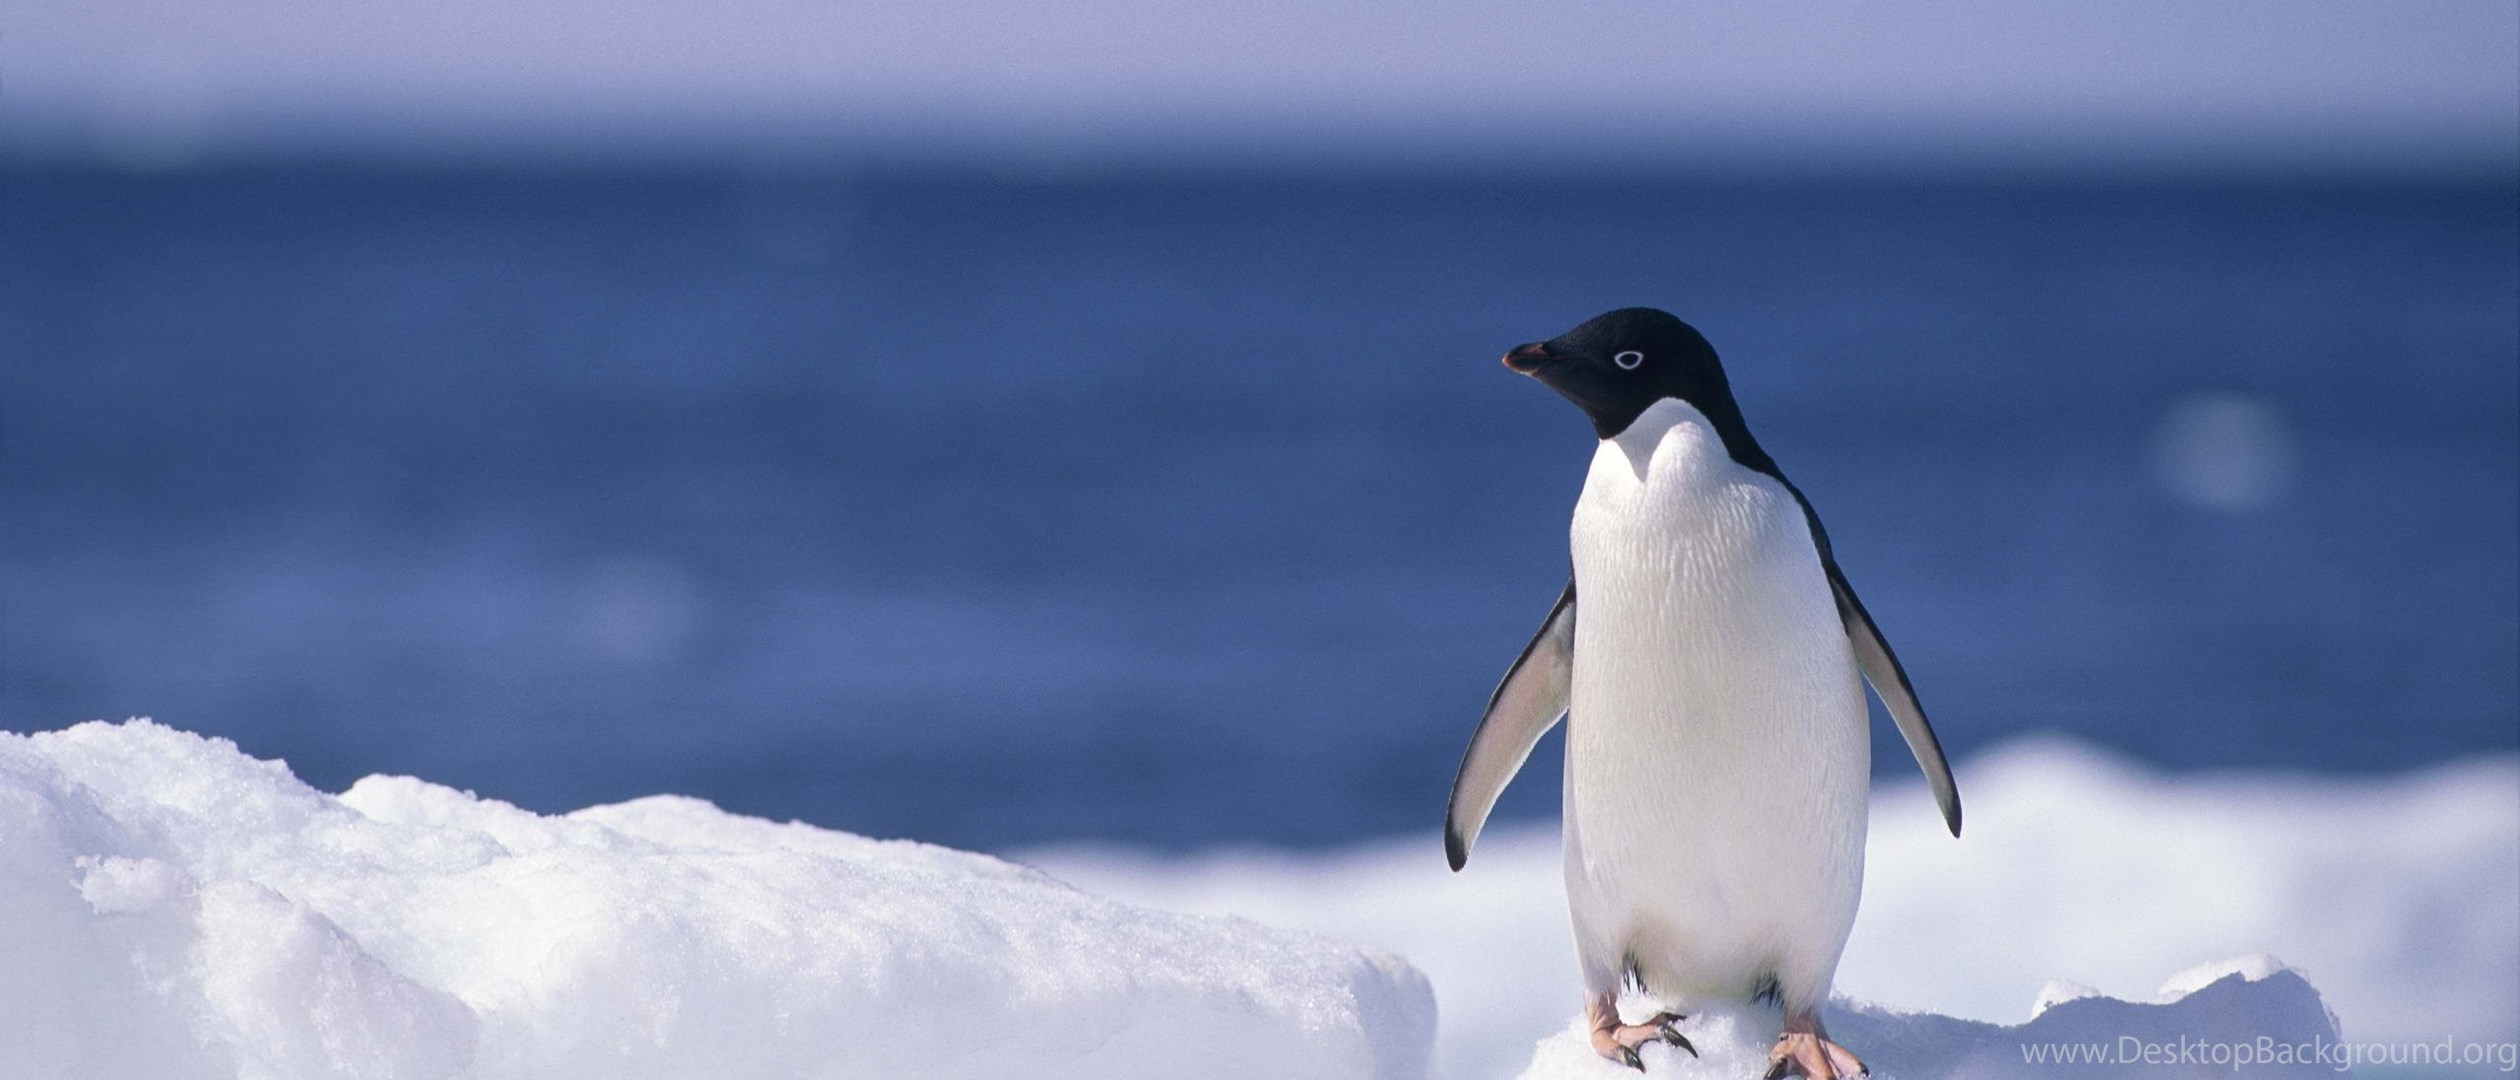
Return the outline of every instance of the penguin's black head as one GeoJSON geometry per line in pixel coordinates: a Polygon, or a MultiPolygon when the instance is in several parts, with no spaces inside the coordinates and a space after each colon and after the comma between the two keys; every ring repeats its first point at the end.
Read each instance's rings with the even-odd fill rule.
{"type": "Polygon", "coordinates": [[[1615,310],[1596,317],[1553,339],[1517,346],[1502,358],[1506,367],[1539,380],[1584,409],[1601,439],[1615,437],[1655,402],[1672,397],[1692,405],[1722,427],[1741,424],[1724,372],[1712,347],[1696,329],[1664,311],[1640,307],[1615,310]]]}

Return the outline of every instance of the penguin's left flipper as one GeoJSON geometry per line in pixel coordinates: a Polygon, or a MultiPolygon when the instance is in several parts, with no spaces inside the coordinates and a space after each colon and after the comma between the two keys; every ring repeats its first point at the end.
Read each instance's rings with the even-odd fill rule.
{"type": "Polygon", "coordinates": [[[1445,833],[1447,855],[1452,870],[1460,871],[1495,802],[1539,740],[1566,713],[1571,676],[1576,610],[1575,585],[1571,577],[1543,624],[1493,692],[1484,715],[1459,768],[1448,803],[1445,833]]]}
{"type": "Polygon", "coordinates": [[[1903,668],[1833,558],[1829,556],[1823,540],[1822,559],[1841,618],[1861,670],[1890,713],[1921,768],[1953,837],[1961,832],[1961,809],[1955,781],[1942,749],[1903,668]]]}

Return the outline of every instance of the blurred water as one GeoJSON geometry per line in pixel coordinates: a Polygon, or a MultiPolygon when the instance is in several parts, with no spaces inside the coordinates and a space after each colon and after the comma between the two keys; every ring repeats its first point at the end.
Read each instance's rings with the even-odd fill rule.
{"type": "MultiPolygon", "coordinates": [[[[664,790],[861,831],[991,847],[1086,835],[1172,845],[1244,838],[1308,844],[1432,826],[1477,709],[1564,579],[1564,527],[1591,445],[1576,411],[1494,363],[1501,350],[1618,304],[1660,304],[1700,324],[1726,356],[1755,429],[1815,502],[1956,754],[2032,729],[2067,730],[2169,765],[2381,770],[2520,744],[2520,217],[2508,186],[2335,187],[1927,181],[1486,182],[1466,177],[1089,176],[257,166],[146,174],[19,164],[0,176],[0,720],[15,730],[138,713],[230,738],[336,788],[369,771],[410,772],[546,810],[664,790]]],[[[1550,813],[1556,770],[1532,767],[1503,812],[1550,813]]],[[[1911,770],[1892,740],[1878,768],[1911,770]]]]}

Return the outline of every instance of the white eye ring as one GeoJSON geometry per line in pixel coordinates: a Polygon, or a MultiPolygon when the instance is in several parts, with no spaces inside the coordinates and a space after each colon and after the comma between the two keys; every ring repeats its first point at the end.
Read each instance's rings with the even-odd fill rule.
{"type": "Polygon", "coordinates": [[[1634,370],[1642,364],[1645,358],[1643,352],[1630,350],[1620,352],[1614,355],[1613,359],[1617,366],[1625,370],[1634,370]]]}

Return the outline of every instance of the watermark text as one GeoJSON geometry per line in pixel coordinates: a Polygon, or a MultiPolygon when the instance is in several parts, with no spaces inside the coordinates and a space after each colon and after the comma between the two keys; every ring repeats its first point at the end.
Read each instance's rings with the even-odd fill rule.
{"type": "Polygon", "coordinates": [[[2323,1038],[2301,1041],[2262,1036],[2251,1042],[2181,1038],[2175,1041],[2156,1041],[2123,1035],[2114,1041],[2022,1043],[2021,1048],[2026,1065],[2084,1065],[2221,1066],[2236,1072],[2259,1066],[2312,1066],[2328,1068],[2341,1073],[2360,1066],[2401,1066],[2488,1067],[2505,1074],[2520,1071],[2520,1043],[2464,1041],[2448,1037],[2432,1042],[2329,1041],[2323,1038]]]}

